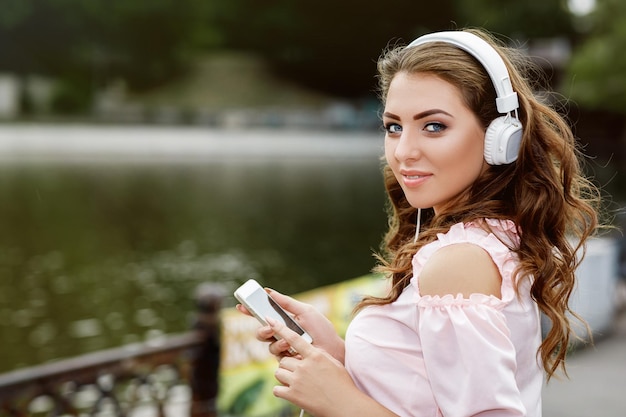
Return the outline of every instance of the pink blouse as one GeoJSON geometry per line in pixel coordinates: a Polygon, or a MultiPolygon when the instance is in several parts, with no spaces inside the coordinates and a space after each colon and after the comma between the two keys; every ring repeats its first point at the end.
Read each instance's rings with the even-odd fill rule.
{"type": "Polygon", "coordinates": [[[541,342],[540,317],[537,305],[531,300],[529,280],[523,280],[517,297],[512,275],[518,262],[517,257],[502,241],[514,247],[519,241],[514,225],[511,221],[486,220],[498,237],[473,223],[453,225],[447,233],[439,235],[437,240],[422,247],[413,258],[413,279],[397,300],[389,305],[367,307],[354,318],[346,334],[346,368],[359,388],[390,410],[403,417],[522,416],[540,417],[543,373],[537,350],[541,342]],[[416,278],[431,255],[440,248],[456,243],[474,243],[488,252],[502,275],[501,298],[477,293],[465,298],[461,295],[421,296],[416,278]]]}

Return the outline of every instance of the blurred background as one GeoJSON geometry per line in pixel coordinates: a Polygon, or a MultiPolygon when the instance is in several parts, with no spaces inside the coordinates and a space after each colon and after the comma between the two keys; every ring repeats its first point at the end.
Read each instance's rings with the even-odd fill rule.
{"type": "MultiPolygon", "coordinates": [[[[549,97],[572,123],[589,159],[588,172],[606,192],[608,213],[617,213],[626,201],[624,159],[626,155],[626,55],[626,2],[619,0],[491,0],[423,2],[392,0],[366,6],[362,1],[211,0],[0,0],[0,293],[1,372],[188,330],[195,286],[206,281],[222,282],[231,289],[251,277],[291,294],[367,274],[385,228],[384,193],[378,165],[382,147],[374,80],[376,58],[387,45],[407,42],[428,31],[475,26],[484,27],[532,56],[548,75],[540,84],[557,92],[549,97]]],[[[607,220],[619,223],[621,218],[608,215],[607,220]]]]}

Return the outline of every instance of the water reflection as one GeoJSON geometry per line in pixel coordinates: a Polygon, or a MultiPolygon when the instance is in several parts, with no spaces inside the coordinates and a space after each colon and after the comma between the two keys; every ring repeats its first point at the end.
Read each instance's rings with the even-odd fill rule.
{"type": "Polygon", "coordinates": [[[365,274],[372,266],[371,250],[378,246],[385,222],[383,189],[379,171],[378,148],[370,145],[367,152],[359,148],[353,156],[328,153],[328,157],[276,159],[250,158],[229,159],[196,158],[193,163],[114,163],[110,161],[64,163],[60,160],[5,164],[0,170],[0,330],[4,347],[0,362],[0,372],[45,361],[187,330],[193,310],[191,296],[198,283],[217,280],[233,287],[251,277],[291,293],[365,274]]]}

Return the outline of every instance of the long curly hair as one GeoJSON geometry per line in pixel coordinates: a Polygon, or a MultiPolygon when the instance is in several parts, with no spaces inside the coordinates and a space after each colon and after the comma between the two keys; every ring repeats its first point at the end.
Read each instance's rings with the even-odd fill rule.
{"type": "MultiPolygon", "coordinates": [[[[357,306],[357,310],[369,305],[384,305],[396,300],[412,278],[411,259],[419,248],[436,239],[437,233],[446,232],[454,223],[474,221],[487,218],[514,220],[521,239],[519,247],[512,248],[521,260],[516,274],[518,286],[522,279],[532,278],[531,295],[541,310],[551,321],[551,326],[538,351],[549,380],[558,369],[565,371],[565,355],[573,330],[568,314],[585,322],[570,310],[568,302],[575,285],[575,271],[581,260],[585,242],[598,228],[600,192],[582,173],[582,155],[568,123],[548,102],[533,91],[541,71],[515,49],[506,47],[482,30],[466,29],[486,40],[498,51],[508,68],[513,88],[518,94],[520,103],[519,118],[523,126],[523,137],[517,162],[506,165],[490,166],[475,182],[469,190],[469,195],[449,207],[445,212],[436,214],[430,209],[424,211],[422,219],[423,230],[415,243],[416,209],[411,207],[390,168],[384,163],[383,171],[388,200],[389,227],[384,239],[375,270],[391,278],[391,289],[385,297],[367,297],[357,306]]],[[[410,48],[394,47],[384,52],[378,62],[379,94],[384,104],[391,80],[398,73],[431,73],[459,88],[466,106],[474,112],[486,130],[490,122],[500,116],[495,105],[496,92],[484,67],[468,53],[447,43],[435,42],[410,48]]]]}

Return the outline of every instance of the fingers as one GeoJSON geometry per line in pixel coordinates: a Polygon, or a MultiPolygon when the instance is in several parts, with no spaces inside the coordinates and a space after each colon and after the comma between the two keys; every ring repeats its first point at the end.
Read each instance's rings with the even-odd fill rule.
{"type": "Polygon", "coordinates": [[[256,339],[263,342],[272,342],[276,340],[274,337],[274,333],[273,329],[269,326],[261,326],[257,328],[256,333],[256,339]]]}
{"type": "Polygon", "coordinates": [[[273,387],[273,395],[279,398],[287,399],[289,391],[289,387],[286,385],[280,386],[282,385],[278,385],[273,387]]]}
{"type": "MultiPolygon", "coordinates": [[[[256,330],[255,337],[258,341],[269,343],[269,349],[270,353],[278,358],[289,356],[293,356],[296,352],[290,351],[291,347],[288,342],[282,339],[276,340],[274,330],[269,326],[261,326],[256,330]]],[[[252,316],[252,314],[242,304],[237,304],[236,309],[245,315],[252,316]]]]}
{"type": "Polygon", "coordinates": [[[257,329],[256,334],[256,339],[262,342],[269,343],[269,352],[274,356],[280,358],[286,356],[292,356],[295,352],[290,351],[291,347],[288,342],[281,338],[276,339],[274,330],[269,326],[262,326],[257,329]]]}
{"type": "Polygon", "coordinates": [[[252,316],[250,312],[241,304],[238,304],[235,306],[238,311],[246,315],[251,316],[252,316]]]}
{"type": "Polygon", "coordinates": [[[291,356],[295,354],[288,342],[283,339],[281,339],[269,345],[269,350],[271,354],[277,357],[281,358],[287,356],[291,356]]]}
{"type": "Polygon", "coordinates": [[[295,370],[301,361],[302,360],[292,357],[283,357],[279,362],[279,370],[282,369],[292,372],[295,370]]]}
{"type": "Polygon", "coordinates": [[[279,361],[279,365],[275,372],[275,378],[282,384],[287,386],[291,385],[292,380],[293,372],[295,368],[295,364],[291,365],[289,363],[290,360],[297,361],[297,359],[292,358],[288,357],[284,357],[279,361]]]}
{"type": "Polygon", "coordinates": [[[267,316],[266,320],[274,332],[283,339],[290,346],[299,354],[304,357],[313,349],[311,345],[303,338],[292,330],[287,327],[282,323],[267,316]]]}
{"type": "Polygon", "coordinates": [[[287,311],[297,316],[306,312],[310,305],[299,301],[293,298],[280,293],[272,289],[267,288],[266,290],[273,299],[282,307],[287,311]]]}

